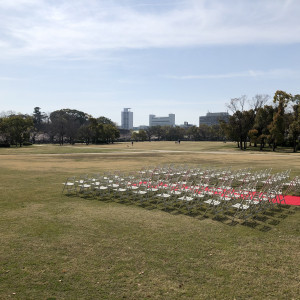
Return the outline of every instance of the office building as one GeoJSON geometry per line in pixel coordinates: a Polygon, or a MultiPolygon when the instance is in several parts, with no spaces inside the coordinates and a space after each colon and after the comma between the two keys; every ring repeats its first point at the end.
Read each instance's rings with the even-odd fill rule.
{"type": "Polygon", "coordinates": [[[229,118],[229,116],[228,112],[223,112],[211,113],[209,112],[205,115],[207,116],[200,116],[199,119],[199,126],[204,124],[210,126],[219,124],[219,121],[222,120],[226,122],[228,122],[229,118]]]}
{"type": "Polygon", "coordinates": [[[169,116],[167,117],[156,117],[156,115],[151,115],[153,114],[149,115],[149,126],[159,126],[157,125],[164,126],[175,126],[175,114],[169,114],[169,116]]]}
{"type": "Polygon", "coordinates": [[[194,126],[193,124],[190,124],[186,121],[185,120],[184,124],[179,125],[179,127],[187,129],[194,126]]]}
{"type": "Polygon", "coordinates": [[[133,112],[129,111],[132,108],[124,108],[124,109],[121,113],[121,127],[122,129],[126,129],[128,130],[133,129],[133,112]]]}

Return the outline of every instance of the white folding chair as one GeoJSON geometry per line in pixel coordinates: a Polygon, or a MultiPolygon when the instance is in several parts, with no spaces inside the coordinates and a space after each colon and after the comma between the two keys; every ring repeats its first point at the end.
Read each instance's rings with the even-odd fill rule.
{"type": "Polygon", "coordinates": [[[62,184],[64,185],[62,191],[62,195],[65,191],[67,193],[65,194],[77,193],[77,190],[76,177],[72,176],[74,177],[68,177],[65,183],[62,184]]]}

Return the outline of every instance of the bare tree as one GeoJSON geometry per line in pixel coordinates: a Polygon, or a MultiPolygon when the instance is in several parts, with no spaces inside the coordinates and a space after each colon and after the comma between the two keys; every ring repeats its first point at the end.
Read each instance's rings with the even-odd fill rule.
{"type": "Polygon", "coordinates": [[[252,99],[248,101],[250,108],[254,110],[256,112],[261,108],[265,106],[270,99],[270,97],[269,95],[257,94],[252,99]]]}
{"type": "Polygon", "coordinates": [[[230,101],[230,103],[227,103],[226,106],[233,114],[237,112],[238,111],[243,112],[244,110],[245,105],[247,101],[247,96],[245,95],[240,96],[242,97],[236,98],[232,98],[230,101]]]}

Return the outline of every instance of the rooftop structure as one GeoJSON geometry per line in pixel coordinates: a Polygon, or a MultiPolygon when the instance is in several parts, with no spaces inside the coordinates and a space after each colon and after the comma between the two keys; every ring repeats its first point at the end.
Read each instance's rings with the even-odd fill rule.
{"type": "Polygon", "coordinates": [[[149,115],[149,126],[158,126],[156,125],[165,126],[175,126],[175,114],[169,114],[169,116],[167,117],[157,117],[154,115],[149,115]]]}
{"type": "Polygon", "coordinates": [[[189,128],[195,125],[191,124],[190,124],[186,121],[184,121],[184,124],[179,125],[179,127],[184,128],[189,128]]]}

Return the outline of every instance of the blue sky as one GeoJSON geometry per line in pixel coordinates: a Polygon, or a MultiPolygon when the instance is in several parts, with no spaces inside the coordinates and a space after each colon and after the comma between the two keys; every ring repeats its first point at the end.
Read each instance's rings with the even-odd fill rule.
{"type": "Polygon", "coordinates": [[[46,113],[63,108],[77,109],[98,117],[103,115],[120,124],[121,110],[125,107],[132,107],[135,126],[147,124],[149,114],[160,116],[175,112],[177,125],[185,121],[198,125],[198,117],[209,112],[227,111],[225,105],[230,99],[246,95],[251,99],[257,94],[268,94],[272,97],[277,89],[296,94],[300,94],[300,0],[114,0],[0,0],[0,112],[12,111],[31,114],[37,105],[46,113]]]}

